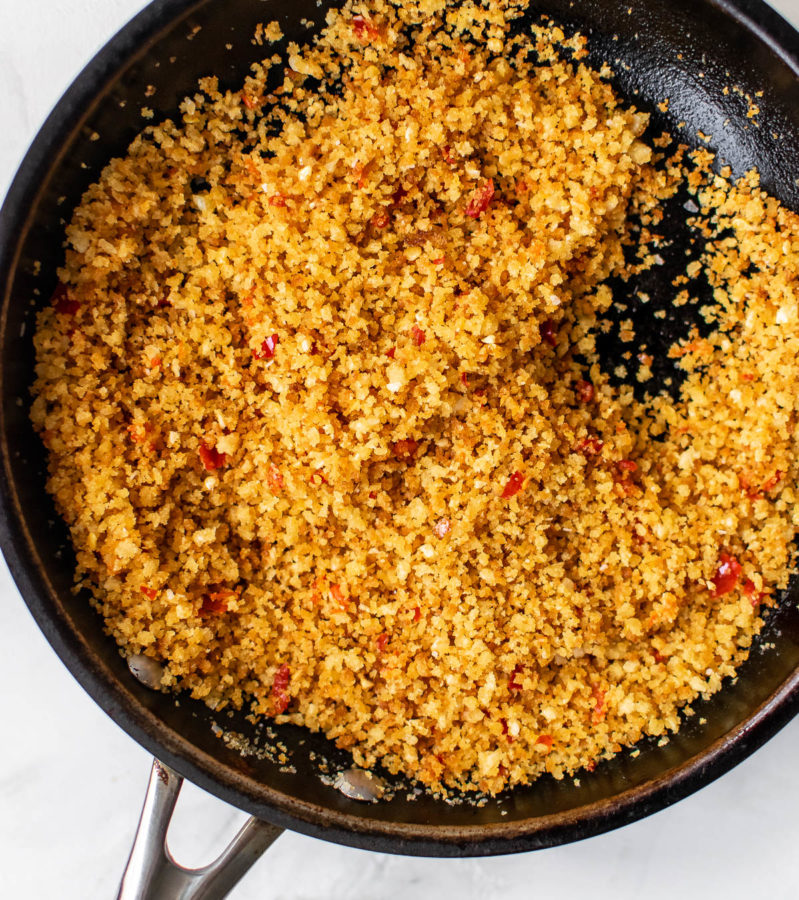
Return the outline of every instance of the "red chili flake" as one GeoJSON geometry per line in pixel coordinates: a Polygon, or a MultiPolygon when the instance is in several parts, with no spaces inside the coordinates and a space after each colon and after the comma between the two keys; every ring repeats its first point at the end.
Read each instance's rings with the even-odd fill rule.
{"type": "Polygon", "coordinates": [[[334,598],[343,608],[347,602],[347,598],[344,594],[341,588],[338,584],[331,584],[330,589],[330,595],[334,598]]]}
{"type": "Polygon", "coordinates": [[[753,607],[759,606],[767,596],[768,594],[764,591],[757,592],[754,582],[747,578],[742,587],[743,592],[749,599],[753,607]]]}
{"type": "Polygon", "coordinates": [[[576,392],[581,402],[586,404],[591,402],[594,398],[594,393],[595,393],[593,384],[584,380],[579,380],[576,385],[576,392]]]}
{"type": "Polygon", "coordinates": [[[739,483],[746,497],[751,500],[759,499],[763,496],[761,491],[752,486],[751,482],[746,474],[741,474],[739,477],[739,483]]]}
{"type": "Polygon", "coordinates": [[[274,702],[273,711],[273,715],[281,715],[287,708],[291,700],[288,690],[290,679],[290,671],[287,664],[282,664],[278,669],[273,681],[272,690],[272,697],[274,702]]]}
{"type": "Polygon", "coordinates": [[[223,614],[228,611],[228,601],[236,596],[235,592],[227,589],[216,590],[203,596],[202,603],[198,613],[202,617],[214,616],[223,614]]]}
{"type": "Polygon", "coordinates": [[[219,452],[214,446],[209,446],[204,443],[200,445],[199,454],[203,467],[208,471],[214,471],[224,466],[227,460],[227,454],[219,452]]]}
{"type": "Polygon", "coordinates": [[[377,212],[371,219],[371,223],[375,228],[382,229],[388,226],[390,219],[389,215],[385,212],[377,212]]]}
{"type": "Polygon", "coordinates": [[[369,499],[374,500],[378,499],[377,498],[377,493],[374,491],[370,491],[368,497],[369,495],[369,499]]]}
{"type": "Polygon", "coordinates": [[[482,186],[478,188],[466,207],[465,214],[468,216],[476,219],[487,209],[490,204],[495,192],[493,179],[488,179],[482,186]]]}
{"type": "Polygon", "coordinates": [[[535,743],[544,746],[549,750],[553,744],[553,739],[551,735],[545,735],[547,734],[538,736],[535,743]]]}
{"type": "Polygon", "coordinates": [[[268,204],[273,207],[278,207],[285,208],[287,205],[287,198],[280,194],[276,194],[270,196],[267,200],[268,204]]]}
{"type": "Polygon", "coordinates": [[[136,444],[144,444],[148,436],[152,429],[150,422],[143,424],[135,423],[131,423],[127,428],[131,441],[136,444]]]}
{"type": "Polygon", "coordinates": [[[463,385],[463,386],[468,388],[468,374],[466,373],[461,373],[460,376],[460,380],[463,385]]]}
{"type": "Polygon", "coordinates": [[[416,325],[414,325],[411,330],[412,337],[417,346],[421,346],[425,342],[426,338],[425,332],[416,325]]]}
{"type": "Polygon", "coordinates": [[[262,343],[260,349],[253,350],[253,355],[256,359],[265,360],[270,360],[274,358],[277,345],[279,341],[279,334],[273,334],[265,339],[262,343]]]}
{"type": "Polygon", "coordinates": [[[637,471],[638,465],[633,461],[628,459],[624,459],[617,463],[618,468],[622,471],[632,473],[637,471]]]}
{"type": "Polygon", "coordinates": [[[668,657],[662,654],[655,648],[653,651],[654,661],[658,664],[664,663],[668,658],[668,657]]]}
{"type": "Polygon", "coordinates": [[[171,306],[169,299],[170,292],[167,288],[157,302],[157,308],[163,308],[171,306]]]}
{"type": "Polygon", "coordinates": [[[329,486],[329,483],[322,469],[318,469],[310,474],[309,480],[312,485],[321,485],[322,483],[329,486]]]}
{"type": "Polygon", "coordinates": [[[443,518],[434,524],[433,530],[439,538],[443,538],[451,531],[451,521],[447,518],[443,518]]]}
{"type": "Polygon", "coordinates": [[[284,489],[285,485],[284,479],[280,470],[276,465],[270,463],[267,473],[267,482],[272,493],[277,494],[281,492],[284,489]]]}
{"type": "Polygon", "coordinates": [[[523,667],[518,663],[511,674],[508,684],[509,690],[517,692],[523,690],[523,685],[515,679],[523,671],[523,667]]]}
{"type": "Polygon", "coordinates": [[[419,446],[419,442],[413,439],[403,439],[393,443],[392,448],[394,456],[398,459],[406,459],[410,460],[414,458],[419,446]]]}
{"type": "Polygon", "coordinates": [[[247,109],[251,110],[255,110],[259,108],[260,104],[256,99],[249,97],[246,93],[242,92],[242,102],[247,109]]]}
{"type": "Polygon", "coordinates": [[[59,282],[51,298],[51,302],[57,313],[65,315],[75,315],[80,307],[80,302],[70,297],[69,290],[65,284],[59,282]]]}
{"type": "Polygon", "coordinates": [[[738,585],[742,567],[740,563],[732,556],[726,553],[721,553],[719,560],[719,564],[715,574],[712,579],[714,585],[713,596],[719,597],[728,593],[735,589],[738,585]]]}
{"type": "Polygon", "coordinates": [[[386,647],[388,643],[389,637],[388,633],[383,633],[378,636],[376,642],[379,654],[385,652],[386,647]]]}
{"type": "Polygon", "coordinates": [[[598,455],[602,450],[604,446],[604,442],[599,439],[595,436],[589,436],[580,441],[577,446],[577,450],[587,456],[594,455],[598,455]]]}
{"type": "Polygon", "coordinates": [[[445,261],[445,257],[440,257],[438,258],[433,259],[430,261],[434,264],[443,264],[445,261]]]}
{"type": "Polygon", "coordinates": [[[366,18],[360,15],[355,15],[352,20],[352,27],[356,37],[362,42],[366,43],[379,37],[380,32],[376,25],[366,18]]]}
{"type": "Polygon", "coordinates": [[[512,497],[519,493],[523,487],[524,477],[521,472],[517,471],[511,475],[502,492],[501,497],[505,499],[512,497]]]}
{"type": "Polygon", "coordinates": [[[554,348],[557,344],[557,331],[554,324],[551,320],[548,319],[540,324],[539,328],[541,339],[554,348]]]}
{"type": "Polygon", "coordinates": [[[606,712],[606,692],[597,686],[592,690],[592,695],[596,701],[592,716],[592,721],[596,724],[600,722],[605,718],[606,712]]]}
{"type": "Polygon", "coordinates": [[[510,735],[508,726],[506,718],[501,718],[500,721],[501,726],[503,735],[507,737],[508,742],[511,743],[514,741],[514,737],[510,735]]]}
{"type": "Polygon", "coordinates": [[[451,154],[451,148],[449,145],[445,145],[441,150],[442,156],[445,162],[452,165],[455,161],[451,154]]]}
{"type": "Polygon", "coordinates": [[[597,763],[596,760],[592,760],[587,763],[585,767],[588,772],[593,772],[596,768],[597,763]]]}
{"type": "Polygon", "coordinates": [[[751,382],[755,380],[755,374],[751,373],[743,373],[740,378],[745,382],[751,382]]]}
{"type": "Polygon", "coordinates": [[[356,161],[352,168],[353,173],[357,180],[357,184],[359,188],[363,188],[366,183],[365,173],[368,166],[356,161]]]}
{"type": "Polygon", "coordinates": [[[387,351],[385,355],[392,360],[395,359],[396,352],[396,348],[392,347],[387,351]]]}
{"type": "Polygon", "coordinates": [[[145,586],[141,586],[140,590],[149,600],[154,600],[157,595],[158,591],[156,589],[145,586]]]}
{"type": "Polygon", "coordinates": [[[778,485],[782,478],[783,474],[782,470],[776,470],[774,474],[762,485],[762,491],[767,492],[773,489],[778,485]]]}
{"type": "Polygon", "coordinates": [[[421,619],[421,611],[420,607],[416,606],[414,611],[413,620],[415,622],[419,622],[421,619]]]}

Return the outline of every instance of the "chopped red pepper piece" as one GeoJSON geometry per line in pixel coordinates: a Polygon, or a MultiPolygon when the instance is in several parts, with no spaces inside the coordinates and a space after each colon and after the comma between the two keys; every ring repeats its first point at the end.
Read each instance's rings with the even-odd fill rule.
{"type": "Polygon", "coordinates": [[[80,307],[80,303],[71,297],[67,286],[59,282],[52,296],[51,302],[57,313],[65,315],[75,315],[78,311],[80,307]]]}
{"type": "Polygon", "coordinates": [[[451,154],[451,149],[450,145],[445,145],[441,150],[442,156],[445,162],[452,165],[455,161],[451,154]]]}
{"type": "Polygon", "coordinates": [[[742,587],[744,593],[749,599],[753,607],[759,606],[767,595],[767,592],[763,591],[758,592],[753,581],[747,578],[742,587]]]}
{"type": "Polygon", "coordinates": [[[360,15],[355,15],[352,20],[352,27],[357,39],[364,43],[379,37],[380,32],[376,25],[366,18],[360,15]]]}
{"type": "Polygon", "coordinates": [[[378,499],[377,498],[377,493],[374,491],[370,491],[368,497],[369,495],[369,499],[374,500],[378,499]]]}
{"type": "Polygon", "coordinates": [[[267,473],[267,482],[273,494],[278,494],[284,489],[285,485],[284,479],[280,470],[276,465],[270,463],[267,473]]]}
{"type": "Polygon", "coordinates": [[[553,743],[553,739],[551,735],[545,735],[547,734],[538,736],[536,740],[536,744],[541,745],[547,748],[547,749],[551,749],[553,743]]]}
{"type": "Polygon", "coordinates": [[[141,586],[140,590],[148,599],[153,600],[157,595],[157,590],[146,586],[141,586]]]}
{"type": "Polygon", "coordinates": [[[221,589],[209,593],[203,596],[202,603],[198,613],[202,617],[220,615],[228,611],[228,601],[236,596],[236,592],[226,589],[221,589]]]}
{"type": "Polygon", "coordinates": [[[602,450],[604,446],[604,442],[600,440],[595,436],[589,436],[580,441],[580,442],[577,446],[577,450],[587,456],[594,455],[598,455],[602,450]]]}
{"type": "Polygon", "coordinates": [[[419,442],[413,439],[404,439],[395,442],[392,446],[394,456],[398,459],[403,459],[412,460],[415,456],[418,450],[419,442]]]}
{"type": "Polygon", "coordinates": [[[412,337],[417,346],[421,346],[425,342],[426,338],[425,332],[421,329],[418,326],[414,325],[411,330],[412,337]]]}
{"type": "Polygon", "coordinates": [[[591,402],[594,398],[594,394],[595,392],[593,384],[585,380],[579,380],[576,385],[576,392],[581,402],[586,404],[591,402]]]}
{"type": "Polygon", "coordinates": [[[224,466],[227,460],[227,454],[219,452],[214,446],[209,446],[204,443],[200,445],[199,454],[203,467],[208,471],[214,471],[224,466]]]}
{"type": "Polygon", "coordinates": [[[381,653],[385,652],[386,647],[388,643],[389,637],[388,633],[384,633],[379,635],[376,641],[378,652],[381,653]]]}
{"type": "Polygon", "coordinates": [[[476,219],[486,210],[490,204],[495,192],[493,180],[489,178],[484,184],[477,189],[467,205],[465,213],[468,216],[476,219]]]}
{"type": "Polygon", "coordinates": [[[501,497],[505,499],[512,497],[519,493],[523,487],[524,477],[521,472],[517,471],[511,475],[502,492],[501,497]]]}
{"type": "Polygon", "coordinates": [[[461,373],[460,376],[461,383],[462,383],[464,387],[468,387],[468,374],[466,373],[461,373]]]}
{"type": "Polygon", "coordinates": [[[742,571],[742,566],[734,557],[726,553],[721,553],[719,560],[719,564],[715,574],[712,579],[714,585],[713,596],[718,597],[727,594],[733,590],[738,586],[740,575],[742,571]]]}
{"type": "Polygon", "coordinates": [[[539,328],[541,340],[553,347],[557,346],[557,331],[554,324],[551,320],[548,319],[540,324],[539,328]]]}
{"type": "Polygon", "coordinates": [[[416,606],[414,611],[413,622],[417,622],[421,620],[421,611],[420,607],[416,606]]]}
{"type": "Polygon", "coordinates": [[[606,713],[606,692],[597,686],[592,690],[592,695],[595,700],[595,706],[592,715],[592,721],[596,724],[604,720],[606,713]]]}
{"type": "Polygon", "coordinates": [[[281,715],[287,708],[291,700],[288,690],[290,679],[290,671],[287,664],[282,664],[278,669],[273,682],[272,688],[273,710],[273,715],[281,715]]]}
{"type": "Polygon", "coordinates": [[[273,334],[265,339],[262,343],[260,349],[253,350],[253,355],[256,359],[267,360],[274,359],[276,347],[279,341],[279,334],[273,334]]]}
{"type": "Polygon", "coordinates": [[[389,358],[391,359],[395,359],[396,352],[396,348],[392,347],[387,351],[385,355],[389,358]]]}
{"type": "Polygon", "coordinates": [[[509,679],[508,686],[511,691],[517,692],[523,689],[522,683],[517,681],[517,677],[523,670],[522,664],[517,664],[514,669],[509,679]]]}
{"type": "Polygon", "coordinates": [[[321,485],[322,483],[329,486],[329,483],[322,469],[318,469],[311,474],[309,480],[312,485],[321,485]]]}
{"type": "Polygon", "coordinates": [[[436,535],[440,538],[444,538],[451,530],[451,521],[445,517],[436,522],[433,528],[436,535]]]}
{"type": "Polygon", "coordinates": [[[771,491],[773,489],[778,485],[782,478],[783,474],[782,470],[776,470],[774,474],[763,484],[762,489],[765,492],[771,491]]]}

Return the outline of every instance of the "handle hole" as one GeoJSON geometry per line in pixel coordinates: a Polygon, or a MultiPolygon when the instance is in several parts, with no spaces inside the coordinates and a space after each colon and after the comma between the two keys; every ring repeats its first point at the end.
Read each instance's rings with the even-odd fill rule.
{"type": "Polygon", "coordinates": [[[184,781],[168,831],[167,842],[169,851],[180,866],[191,869],[204,867],[216,859],[229,844],[232,838],[249,818],[248,814],[234,808],[189,782],[184,781]]]}

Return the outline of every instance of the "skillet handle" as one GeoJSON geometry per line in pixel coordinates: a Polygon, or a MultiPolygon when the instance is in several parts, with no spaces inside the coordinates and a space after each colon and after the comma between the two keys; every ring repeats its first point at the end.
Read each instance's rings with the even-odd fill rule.
{"type": "Polygon", "coordinates": [[[225,897],[283,830],[254,817],[250,818],[219,857],[208,865],[198,869],[186,869],[175,862],[167,847],[167,831],[183,780],[177,773],[156,759],[153,765],[140,821],[118,895],[116,900],[220,900],[225,897]]]}

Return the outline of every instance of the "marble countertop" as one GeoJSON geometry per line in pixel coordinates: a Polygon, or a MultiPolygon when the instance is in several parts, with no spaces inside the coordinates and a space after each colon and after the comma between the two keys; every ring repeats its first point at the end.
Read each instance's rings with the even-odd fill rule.
{"type": "MultiPolygon", "coordinates": [[[[795,811],[799,808],[799,718],[762,749],[723,778],[684,801],[641,822],[578,844],[514,857],[450,861],[395,857],[344,848],[293,834],[285,834],[234,891],[237,900],[384,900],[457,896],[463,900],[520,900],[529,896],[656,899],[724,897],[731,900],[794,898],[799,892],[799,827],[795,811]]],[[[28,614],[4,565],[0,562],[0,670],[4,718],[0,748],[0,896],[22,900],[90,900],[113,897],[128,853],[149,772],[150,757],[95,706],[58,660],[28,614]]],[[[144,2],[137,0],[0,0],[0,193],[2,197],[30,140],[60,94],[91,56],[144,2]]],[[[201,865],[223,846],[244,815],[190,785],[184,790],[169,838],[174,854],[186,865],[201,865]]],[[[799,0],[779,0],[774,4],[788,18],[799,24],[799,0]]]]}

